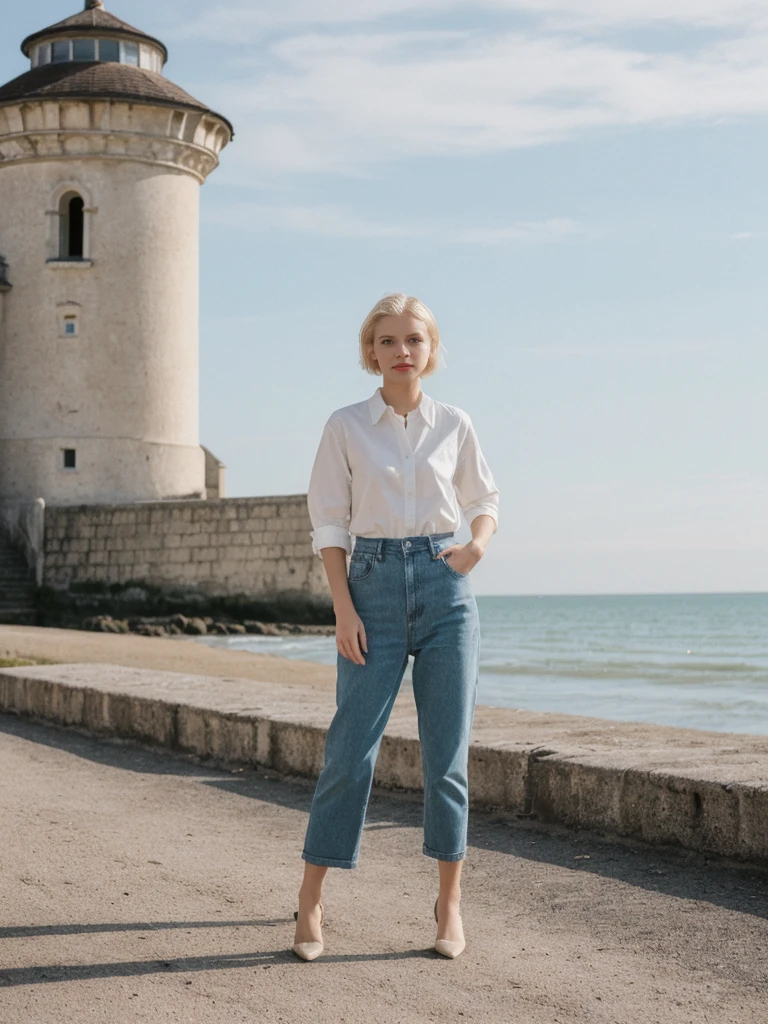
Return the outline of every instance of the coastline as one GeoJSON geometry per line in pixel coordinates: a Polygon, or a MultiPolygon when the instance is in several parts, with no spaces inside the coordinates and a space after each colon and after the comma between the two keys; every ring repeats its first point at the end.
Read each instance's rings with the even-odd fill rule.
{"type": "Polygon", "coordinates": [[[18,658],[51,663],[106,663],[128,667],[192,673],[314,687],[329,691],[335,687],[336,667],[264,653],[226,650],[195,642],[193,636],[182,634],[174,636],[149,636],[132,633],[109,633],[51,627],[0,625],[0,658],[18,658]]]}
{"type": "MultiPolygon", "coordinates": [[[[316,778],[322,766],[324,739],[335,709],[335,667],[263,654],[226,650],[164,638],[0,626],[0,659],[26,656],[60,663],[0,669],[0,711],[98,736],[132,742],[219,764],[274,770],[281,776],[316,778]]],[[[765,817],[768,810],[768,743],[763,737],[606,720],[587,716],[477,705],[470,749],[470,806],[520,818],[559,824],[768,865],[765,817]]],[[[373,784],[384,789],[417,793],[423,790],[417,716],[411,695],[401,690],[386,726],[373,784]]]]}

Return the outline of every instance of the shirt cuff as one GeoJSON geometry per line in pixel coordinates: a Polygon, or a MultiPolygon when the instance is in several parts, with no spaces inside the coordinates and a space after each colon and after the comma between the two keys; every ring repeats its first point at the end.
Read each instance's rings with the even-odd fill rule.
{"type": "Polygon", "coordinates": [[[495,505],[485,504],[479,504],[463,510],[467,523],[470,524],[478,516],[483,514],[491,516],[494,521],[494,534],[498,530],[498,510],[495,505]]]}
{"type": "Polygon", "coordinates": [[[347,555],[351,554],[351,541],[349,529],[330,524],[318,528],[311,532],[313,550],[315,554],[321,557],[320,550],[326,547],[341,547],[346,551],[347,555]]]}

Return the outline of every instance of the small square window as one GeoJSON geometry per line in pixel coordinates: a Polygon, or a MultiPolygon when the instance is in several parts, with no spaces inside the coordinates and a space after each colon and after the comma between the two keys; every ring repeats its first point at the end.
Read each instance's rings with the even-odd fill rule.
{"type": "Polygon", "coordinates": [[[76,469],[76,449],[63,449],[63,468],[68,469],[76,469]]]}
{"type": "Polygon", "coordinates": [[[139,66],[139,53],[138,44],[126,42],[122,44],[123,52],[123,56],[122,63],[139,66]]]}
{"type": "Polygon", "coordinates": [[[76,39],[73,43],[73,59],[76,61],[95,61],[95,40],[91,39],[76,39]]]}
{"type": "Polygon", "coordinates": [[[79,335],[79,324],[80,316],[79,311],[75,310],[69,312],[62,310],[59,314],[59,337],[75,337],[79,335]]]}
{"type": "Polygon", "coordinates": [[[54,42],[52,45],[52,61],[55,63],[66,62],[70,61],[70,47],[71,45],[69,40],[60,40],[54,42]]]}
{"type": "Polygon", "coordinates": [[[116,40],[99,40],[99,60],[103,62],[120,62],[120,43],[116,40]]]}

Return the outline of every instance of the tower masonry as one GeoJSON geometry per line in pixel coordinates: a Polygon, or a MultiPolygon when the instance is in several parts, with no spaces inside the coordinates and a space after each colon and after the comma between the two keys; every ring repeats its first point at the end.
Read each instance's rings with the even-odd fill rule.
{"type": "Polygon", "coordinates": [[[231,124],[162,75],[168,52],[162,42],[107,13],[101,0],[87,0],[85,10],[28,37],[21,45],[31,69],[0,88],[0,499],[42,499],[50,505],[96,504],[206,497],[205,453],[199,441],[199,190],[234,134],[231,124]]]}

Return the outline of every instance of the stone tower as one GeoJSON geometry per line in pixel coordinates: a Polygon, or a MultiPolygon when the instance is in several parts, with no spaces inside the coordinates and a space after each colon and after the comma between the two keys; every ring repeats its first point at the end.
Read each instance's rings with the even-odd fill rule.
{"type": "Polygon", "coordinates": [[[162,76],[168,53],[163,43],[107,13],[101,0],[87,0],[84,11],[29,36],[21,46],[32,68],[0,89],[0,499],[44,499],[48,504],[63,505],[206,497],[205,454],[199,443],[198,293],[199,289],[199,189],[234,133],[230,123],[162,76]]]}

